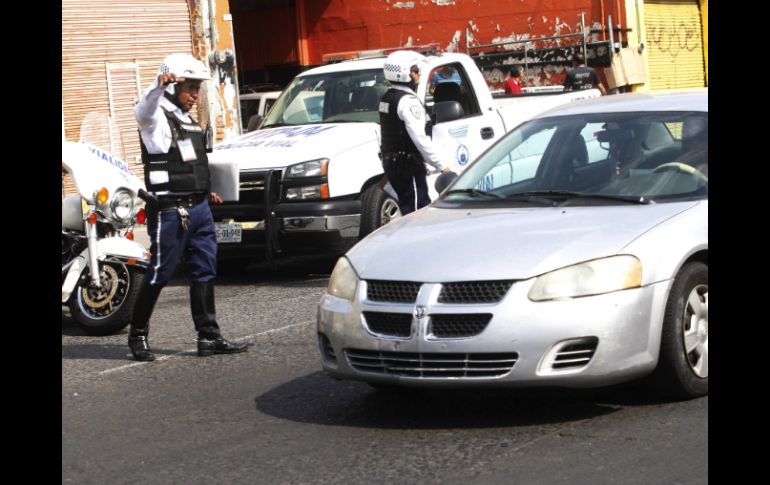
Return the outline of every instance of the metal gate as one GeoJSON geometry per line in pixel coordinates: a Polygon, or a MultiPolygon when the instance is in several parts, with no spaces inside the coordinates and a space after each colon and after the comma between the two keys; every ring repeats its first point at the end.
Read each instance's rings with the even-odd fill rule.
{"type": "MultiPolygon", "coordinates": [[[[125,0],[118,2],[107,0],[62,0],[62,105],[66,140],[78,140],[81,122],[89,112],[97,111],[112,115],[119,126],[125,149],[125,160],[138,176],[142,176],[137,128],[133,114],[133,108],[142,91],[148,87],[157,73],[158,65],[167,54],[179,52],[192,54],[192,28],[187,0],[125,0]]],[[[67,176],[65,193],[75,192],[67,176]]]]}
{"type": "Polygon", "coordinates": [[[649,72],[648,81],[651,90],[660,90],[693,87],[702,87],[706,85],[701,14],[697,0],[644,0],[644,20],[649,72]]]}

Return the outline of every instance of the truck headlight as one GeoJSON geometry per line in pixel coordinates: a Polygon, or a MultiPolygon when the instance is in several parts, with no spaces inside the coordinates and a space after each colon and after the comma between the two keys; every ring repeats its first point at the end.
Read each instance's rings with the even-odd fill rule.
{"type": "Polygon", "coordinates": [[[594,260],[560,269],[537,277],[528,294],[528,298],[533,301],[541,301],[573,298],[607,293],[641,286],[642,270],[640,261],[635,257],[628,255],[620,255],[594,260]]]}
{"type": "Polygon", "coordinates": [[[122,223],[126,224],[130,221],[134,207],[134,199],[128,191],[122,190],[117,190],[110,201],[110,209],[112,214],[112,218],[122,223]]]}
{"type": "Polygon", "coordinates": [[[328,293],[339,298],[352,301],[355,295],[356,289],[358,285],[359,278],[349,261],[344,257],[340,257],[335,266],[331,274],[327,290],[328,293]]]}
{"type": "Polygon", "coordinates": [[[329,159],[325,158],[312,160],[296,164],[288,167],[285,173],[285,177],[288,179],[292,178],[311,177],[322,177],[327,175],[329,159]]]}
{"type": "Polygon", "coordinates": [[[322,184],[318,185],[306,186],[287,188],[285,197],[287,201],[323,199],[329,198],[329,193],[328,184],[322,184]]]}

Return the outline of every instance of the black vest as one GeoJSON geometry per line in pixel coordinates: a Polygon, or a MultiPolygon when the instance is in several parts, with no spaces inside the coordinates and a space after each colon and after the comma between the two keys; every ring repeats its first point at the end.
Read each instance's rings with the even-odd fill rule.
{"type": "Polygon", "coordinates": [[[397,152],[413,154],[422,159],[422,156],[406,130],[405,122],[399,118],[397,112],[398,103],[403,96],[414,95],[401,90],[391,88],[382,97],[380,103],[381,105],[379,114],[380,118],[381,136],[381,153],[385,154],[397,152]],[[383,112],[383,103],[387,104],[387,113],[383,112]]]}
{"type": "Polygon", "coordinates": [[[146,188],[150,192],[167,191],[186,194],[193,193],[208,193],[210,189],[210,177],[203,130],[197,123],[182,123],[173,113],[162,108],[171,128],[172,134],[172,142],[168,153],[162,154],[149,154],[140,135],[140,140],[146,188]],[[190,139],[195,152],[196,160],[184,161],[177,142],[181,139],[190,139]],[[168,172],[168,182],[159,184],[151,184],[150,179],[150,172],[168,172]]]}

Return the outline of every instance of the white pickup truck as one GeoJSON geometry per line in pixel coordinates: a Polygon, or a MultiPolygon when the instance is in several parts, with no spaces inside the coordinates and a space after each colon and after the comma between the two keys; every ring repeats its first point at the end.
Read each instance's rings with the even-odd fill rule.
{"type": "MultiPolygon", "coordinates": [[[[272,260],[281,255],[342,253],[364,236],[399,215],[395,195],[384,176],[379,155],[379,99],[388,88],[382,69],[385,57],[349,61],[315,68],[299,74],[283,92],[259,129],[219,144],[210,155],[211,164],[237,165],[237,195],[212,208],[217,227],[220,261],[239,264],[248,259],[272,260]]],[[[417,93],[436,120],[426,129],[444,152],[444,160],[457,174],[507,132],[538,113],[573,100],[599,96],[598,90],[551,94],[538,94],[493,98],[481,73],[471,58],[463,54],[449,53],[428,57],[417,93]],[[451,76],[454,81],[432,84],[433,74],[447,67],[454,69],[459,76],[451,76]]],[[[428,180],[432,191],[434,173],[428,180]]]]}

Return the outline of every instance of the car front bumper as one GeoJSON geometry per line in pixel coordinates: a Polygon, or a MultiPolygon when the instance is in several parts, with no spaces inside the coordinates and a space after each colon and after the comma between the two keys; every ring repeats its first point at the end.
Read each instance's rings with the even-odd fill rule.
{"type": "Polygon", "coordinates": [[[317,325],[323,369],[332,377],[413,386],[523,386],[600,387],[634,379],[652,371],[657,363],[663,314],[670,282],[662,282],[645,287],[588,297],[548,302],[532,302],[526,297],[533,280],[515,282],[502,300],[493,304],[442,304],[437,301],[440,284],[429,284],[435,287],[421,290],[415,304],[404,304],[373,302],[366,299],[366,281],[359,282],[354,302],[324,294],[318,308],[317,325]],[[436,338],[431,332],[431,319],[440,314],[491,314],[492,318],[481,333],[468,338],[436,338]],[[411,333],[404,337],[383,336],[372,331],[363,312],[381,312],[411,314],[411,333]]]}

